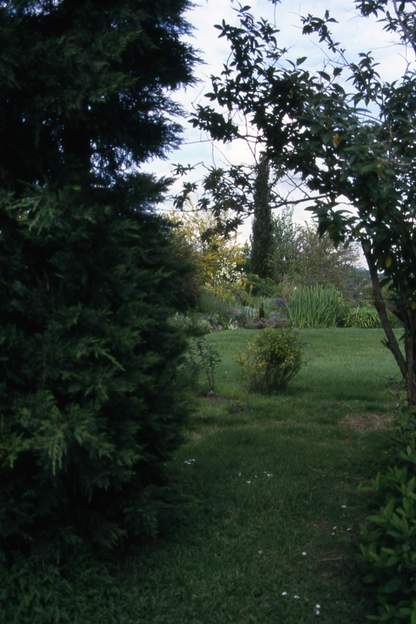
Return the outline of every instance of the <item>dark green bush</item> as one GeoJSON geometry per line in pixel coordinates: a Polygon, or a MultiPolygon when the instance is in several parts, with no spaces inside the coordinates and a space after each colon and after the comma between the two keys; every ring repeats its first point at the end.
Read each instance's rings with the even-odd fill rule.
{"type": "Polygon", "coordinates": [[[378,474],[371,486],[363,489],[372,495],[372,506],[373,512],[368,518],[362,534],[361,559],[363,566],[363,580],[372,593],[376,604],[376,613],[370,618],[374,621],[395,624],[414,624],[416,620],[416,424],[413,414],[413,419],[408,416],[404,419],[396,442],[393,463],[385,472],[378,474]]]}
{"type": "Polygon", "coordinates": [[[176,89],[192,82],[193,50],[182,38],[190,30],[184,16],[188,0],[137,2],[130,0],[91,2],[12,0],[1,3],[0,192],[0,551],[14,557],[17,551],[45,553],[45,546],[56,557],[80,544],[111,545],[157,531],[159,519],[166,504],[165,462],[178,443],[187,408],[177,372],[186,344],[183,334],[168,322],[177,310],[183,308],[189,293],[195,294],[195,280],[188,279],[190,266],[167,224],[151,215],[167,190],[167,181],[143,172],[143,163],[164,155],[177,144],[180,129],[174,118],[180,112],[169,96],[176,89]]]}
{"type": "Polygon", "coordinates": [[[73,544],[83,541],[109,546],[140,535],[157,532],[159,504],[157,490],[165,488],[164,463],[180,440],[180,429],[187,412],[181,381],[175,372],[187,345],[182,333],[168,322],[174,311],[184,305],[182,285],[190,267],[182,262],[171,242],[169,226],[157,218],[101,206],[77,206],[76,196],[43,194],[32,202],[12,202],[4,195],[1,204],[0,252],[3,270],[0,283],[1,417],[0,544],[4,550],[31,549],[46,542],[73,544]]]}
{"type": "Polygon", "coordinates": [[[176,328],[182,331],[186,336],[191,337],[203,336],[209,333],[212,329],[208,320],[202,317],[202,315],[193,313],[190,314],[177,312],[171,319],[170,323],[176,328]]]}
{"type": "Polygon", "coordinates": [[[280,293],[278,284],[274,280],[270,278],[263,278],[253,273],[249,273],[246,277],[246,289],[248,293],[252,296],[265,297],[271,297],[276,296],[280,293]]]}
{"type": "Polygon", "coordinates": [[[240,357],[244,377],[248,385],[249,389],[264,393],[272,393],[284,389],[292,378],[299,372],[302,361],[301,348],[298,336],[289,330],[266,328],[250,343],[246,354],[240,357]]]}
{"type": "Polygon", "coordinates": [[[205,319],[209,322],[212,329],[221,329],[228,328],[235,318],[235,310],[234,305],[231,301],[222,299],[222,298],[213,292],[207,289],[202,289],[197,303],[198,310],[203,317],[205,319]]]}
{"type": "Polygon", "coordinates": [[[345,322],[345,327],[353,327],[367,329],[373,328],[377,328],[381,327],[380,319],[376,309],[374,307],[366,306],[358,306],[349,310],[346,315],[345,322]]]}
{"type": "Polygon", "coordinates": [[[19,559],[9,568],[0,568],[0,624],[95,624],[130,623],[134,621],[129,593],[131,589],[126,588],[118,581],[116,567],[84,558],[75,558],[69,565],[61,566],[33,558],[28,560],[19,559]]]}

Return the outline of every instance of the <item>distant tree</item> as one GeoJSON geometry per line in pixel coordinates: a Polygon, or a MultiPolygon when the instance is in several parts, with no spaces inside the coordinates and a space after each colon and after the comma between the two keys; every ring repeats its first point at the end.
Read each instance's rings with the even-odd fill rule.
{"type": "Polygon", "coordinates": [[[189,295],[181,287],[191,268],[172,242],[171,226],[153,214],[153,205],[162,198],[168,184],[139,171],[140,163],[153,156],[162,156],[178,142],[179,125],[171,120],[180,111],[169,97],[169,92],[192,81],[193,50],[180,39],[190,29],[183,18],[187,0],[114,0],[77,2],[70,0],[0,0],[0,262],[0,341],[2,346],[0,396],[0,541],[4,550],[31,549],[52,541],[55,559],[61,546],[90,542],[110,546],[145,533],[156,533],[162,504],[154,498],[164,491],[164,463],[180,438],[180,428],[186,410],[176,369],[185,347],[183,338],[168,322],[173,312],[186,306],[189,295]]]}
{"type": "Polygon", "coordinates": [[[226,235],[217,229],[215,220],[211,213],[191,212],[181,214],[176,212],[172,216],[173,222],[177,224],[179,239],[184,241],[193,252],[193,261],[198,271],[198,277],[201,287],[208,290],[223,299],[232,299],[234,290],[243,287],[244,275],[247,262],[245,247],[238,242],[236,234],[226,235]]]}
{"type": "Polygon", "coordinates": [[[272,276],[272,269],[271,260],[273,248],[272,217],[270,183],[270,169],[267,157],[262,155],[256,169],[256,176],[254,184],[254,195],[253,218],[251,242],[250,271],[264,279],[272,276]]]}
{"type": "Polygon", "coordinates": [[[273,245],[271,260],[272,272],[272,278],[277,282],[295,279],[298,273],[297,267],[299,258],[299,243],[298,239],[300,226],[296,225],[293,220],[293,210],[289,208],[278,211],[272,216],[271,230],[273,245]]]}
{"type": "Polygon", "coordinates": [[[345,247],[340,244],[337,248],[327,234],[321,236],[315,224],[297,224],[293,221],[291,209],[276,213],[273,217],[272,223],[273,241],[273,253],[272,257],[273,279],[278,282],[282,281],[293,284],[333,286],[342,292],[347,299],[356,300],[368,298],[369,294],[365,292],[365,286],[371,282],[356,271],[359,257],[356,249],[351,245],[345,247]]]}

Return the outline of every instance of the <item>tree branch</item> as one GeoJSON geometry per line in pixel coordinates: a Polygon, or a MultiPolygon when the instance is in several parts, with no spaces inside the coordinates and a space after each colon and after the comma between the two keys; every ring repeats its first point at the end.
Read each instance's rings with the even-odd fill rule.
{"type": "Polygon", "coordinates": [[[402,353],[397,339],[394,333],[388,318],[387,310],[384,298],[382,292],[376,266],[371,253],[365,249],[365,245],[363,245],[363,252],[367,261],[371,279],[374,298],[374,303],[379,315],[386,337],[386,345],[392,353],[404,379],[407,380],[407,365],[404,357],[402,353]]]}

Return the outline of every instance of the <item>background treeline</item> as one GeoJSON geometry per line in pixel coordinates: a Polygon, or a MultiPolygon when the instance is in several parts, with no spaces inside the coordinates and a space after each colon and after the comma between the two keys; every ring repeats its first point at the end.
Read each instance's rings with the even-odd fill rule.
{"type": "Polygon", "coordinates": [[[251,328],[280,325],[286,322],[298,327],[380,327],[380,322],[372,301],[371,281],[368,272],[362,265],[357,249],[353,246],[335,246],[328,235],[320,235],[315,223],[299,224],[294,221],[292,212],[288,209],[273,212],[270,222],[271,238],[267,263],[267,278],[253,272],[253,236],[243,244],[236,235],[226,234],[216,229],[214,218],[207,213],[191,212],[173,216],[173,220],[177,226],[178,237],[184,241],[193,257],[198,270],[200,289],[197,310],[190,315],[214,328],[242,326],[251,328]]]}

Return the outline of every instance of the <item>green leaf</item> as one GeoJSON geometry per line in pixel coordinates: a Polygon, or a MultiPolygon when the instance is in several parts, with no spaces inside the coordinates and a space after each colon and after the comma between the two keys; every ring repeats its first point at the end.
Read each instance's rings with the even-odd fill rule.
{"type": "Polygon", "coordinates": [[[331,80],[331,78],[329,74],[323,71],[319,71],[318,73],[324,80],[329,81],[331,80]]]}

